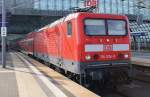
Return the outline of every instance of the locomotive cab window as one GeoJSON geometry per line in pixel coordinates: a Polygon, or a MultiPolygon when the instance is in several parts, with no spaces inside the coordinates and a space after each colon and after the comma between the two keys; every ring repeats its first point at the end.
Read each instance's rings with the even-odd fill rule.
{"type": "Polygon", "coordinates": [[[70,36],[72,35],[72,24],[73,23],[69,22],[67,24],[67,35],[70,36]]]}
{"type": "Polygon", "coordinates": [[[86,19],[85,22],[85,27],[84,25],[85,29],[84,27],[86,35],[106,35],[106,29],[105,24],[105,20],[93,19],[86,19]]]}
{"type": "Polygon", "coordinates": [[[126,22],[122,20],[107,20],[108,26],[108,34],[111,35],[126,35],[127,33],[126,26],[126,22]]]}

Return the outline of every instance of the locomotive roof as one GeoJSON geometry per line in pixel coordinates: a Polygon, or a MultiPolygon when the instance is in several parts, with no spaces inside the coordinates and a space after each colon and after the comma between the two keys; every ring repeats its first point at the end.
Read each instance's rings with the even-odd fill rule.
{"type": "Polygon", "coordinates": [[[52,27],[56,25],[65,21],[67,21],[78,17],[79,13],[74,13],[70,14],[65,17],[59,19],[50,24],[47,25],[38,30],[37,32],[39,32],[47,28],[52,27]]]}
{"type": "MultiPolygon", "coordinates": [[[[86,13],[87,15],[87,12],[80,12],[76,13],[73,13],[66,16],[57,20],[52,23],[45,26],[38,30],[36,31],[39,32],[47,28],[52,27],[65,21],[69,21],[69,20],[77,18],[81,13],[84,14],[86,13]]],[[[104,14],[107,15],[117,16],[121,16],[123,15],[118,15],[108,14],[104,14]]],[[[89,13],[92,14],[98,14],[96,13],[89,13]]]]}

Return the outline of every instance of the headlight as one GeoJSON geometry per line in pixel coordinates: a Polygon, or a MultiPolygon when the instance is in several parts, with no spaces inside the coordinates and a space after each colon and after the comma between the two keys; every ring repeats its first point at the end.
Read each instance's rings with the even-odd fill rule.
{"type": "Polygon", "coordinates": [[[125,53],[124,58],[128,58],[129,56],[130,55],[126,54],[125,53]]]}
{"type": "Polygon", "coordinates": [[[90,60],[91,58],[91,56],[90,55],[86,55],[85,58],[86,60],[90,60]]]}

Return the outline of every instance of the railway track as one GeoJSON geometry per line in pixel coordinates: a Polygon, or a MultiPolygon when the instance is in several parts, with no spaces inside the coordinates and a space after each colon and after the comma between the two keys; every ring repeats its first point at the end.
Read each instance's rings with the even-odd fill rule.
{"type": "MultiPolygon", "coordinates": [[[[97,95],[100,95],[102,97],[132,97],[130,96],[129,95],[119,91],[120,90],[115,90],[111,89],[113,90],[105,90],[105,91],[100,93],[100,94],[97,95]]],[[[97,92],[98,91],[94,91],[93,89],[93,92],[97,94],[97,92]]]]}
{"type": "Polygon", "coordinates": [[[132,79],[135,80],[149,84],[150,84],[150,67],[147,67],[140,65],[141,66],[137,65],[134,64],[133,66],[134,70],[133,68],[134,72],[134,75],[132,79]]]}
{"type": "Polygon", "coordinates": [[[135,77],[137,78],[133,78],[133,80],[136,80],[142,82],[149,84],[150,84],[150,80],[145,80],[141,78],[135,77]]]}
{"type": "MultiPolygon", "coordinates": [[[[141,66],[133,66],[137,68],[133,68],[137,70],[135,70],[136,74],[136,77],[133,77],[132,80],[136,82],[143,83],[147,85],[150,85],[150,68],[148,68],[141,66]]],[[[132,95],[129,94],[124,92],[124,91],[113,90],[110,92],[106,93],[106,96],[105,94],[102,96],[100,97],[137,97],[137,96],[133,96],[133,94],[132,95]],[[108,96],[109,95],[111,96],[108,96]]],[[[127,91],[128,89],[131,90],[131,94],[132,92],[133,91],[134,91],[134,89],[132,90],[133,89],[130,88],[126,89],[127,91]]],[[[141,96],[144,97],[148,97],[146,96],[141,96]]],[[[143,95],[145,95],[144,92],[143,95]]],[[[139,85],[141,86],[140,83],[139,85]]],[[[135,95],[136,95],[136,93],[134,94],[135,95]]]]}
{"type": "Polygon", "coordinates": [[[132,97],[128,95],[118,91],[115,91],[116,94],[121,97],[132,97]]]}

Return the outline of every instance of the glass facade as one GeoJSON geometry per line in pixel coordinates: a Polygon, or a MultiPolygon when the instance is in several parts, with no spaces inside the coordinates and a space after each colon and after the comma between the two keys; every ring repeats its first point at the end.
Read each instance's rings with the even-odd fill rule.
{"type": "Polygon", "coordinates": [[[79,1],[81,0],[34,0],[35,4],[34,2],[34,7],[35,9],[44,10],[68,10],[73,7],[78,7],[79,5],[79,1]]]}
{"type": "Polygon", "coordinates": [[[117,14],[115,13],[119,14],[123,14],[121,13],[128,14],[133,14],[133,0],[100,0],[99,3],[100,12],[105,13],[110,13],[114,14],[112,13],[117,14]]]}
{"type": "Polygon", "coordinates": [[[140,25],[137,24],[137,22],[130,22],[130,28],[132,32],[140,32],[145,34],[143,35],[137,35],[139,36],[132,35],[131,40],[132,38],[132,42],[131,45],[132,43],[132,48],[133,50],[137,50],[139,48],[138,45],[140,45],[140,49],[146,50],[150,50],[150,23],[144,23],[140,25]]]}
{"type": "MultiPolygon", "coordinates": [[[[6,8],[9,10],[13,8],[16,9],[21,9],[30,8],[34,8],[32,7],[36,5],[34,4],[33,0],[5,0],[6,4],[6,8]]],[[[1,4],[2,0],[0,0],[0,11],[1,9],[1,4]]]]}
{"type": "MultiPolygon", "coordinates": [[[[98,13],[102,13],[119,14],[139,14],[139,13],[144,15],[146,18],[150,17],[149,15],[150,13],[150,5],[147,4],[150,4],[150,0],[143,0],[143,2],[140,2],[140,0],[98,0],[98,13]]],[[[70,10],[70,8],[77,7],[81,7],[85,4],[80,4],[85,2],[83,1],[87,1],[85,0],[34,0],[34,4],[33,8],[39,10],[70,10]]]]}
{"type": "MultiPolygon", "coordinates": [[[[143,14],[146,19],[150,19],[149,12],[150,14],[150,5],[146,5],[149,4],[150,4],[150,0],[143,0],[143,2],[140,2],[140,0],[98,0],[98,13],[102,13],[119,14],[143,14]]],[[[39,10],[62,10],[67,11],[65,10],[70,10],[70,8],[77,7],[83,7],[81,6],[85,5],[80,3],[85,3],[83,2],[87,0],[34,0],[34,4],[33,8],[39,10]]]]}
{"type": "MultiPolygon", "coordinates": [[[[142,3],[141,0],[98,0],[98,13],[103,13],[120,14],[143,14],[146,18],[150,17],[150,0],[142,0],[142,3]]],[[[14,6],[19,6],[19,8],[30,8],[38,10],[70,10],[70,8],[75,7],[81,7],[85,4],[81,4],[87,0],[6,0],[8,9],[14,6]]],[[[0,1],[1,3],[1,0],[0,1]]]]}

